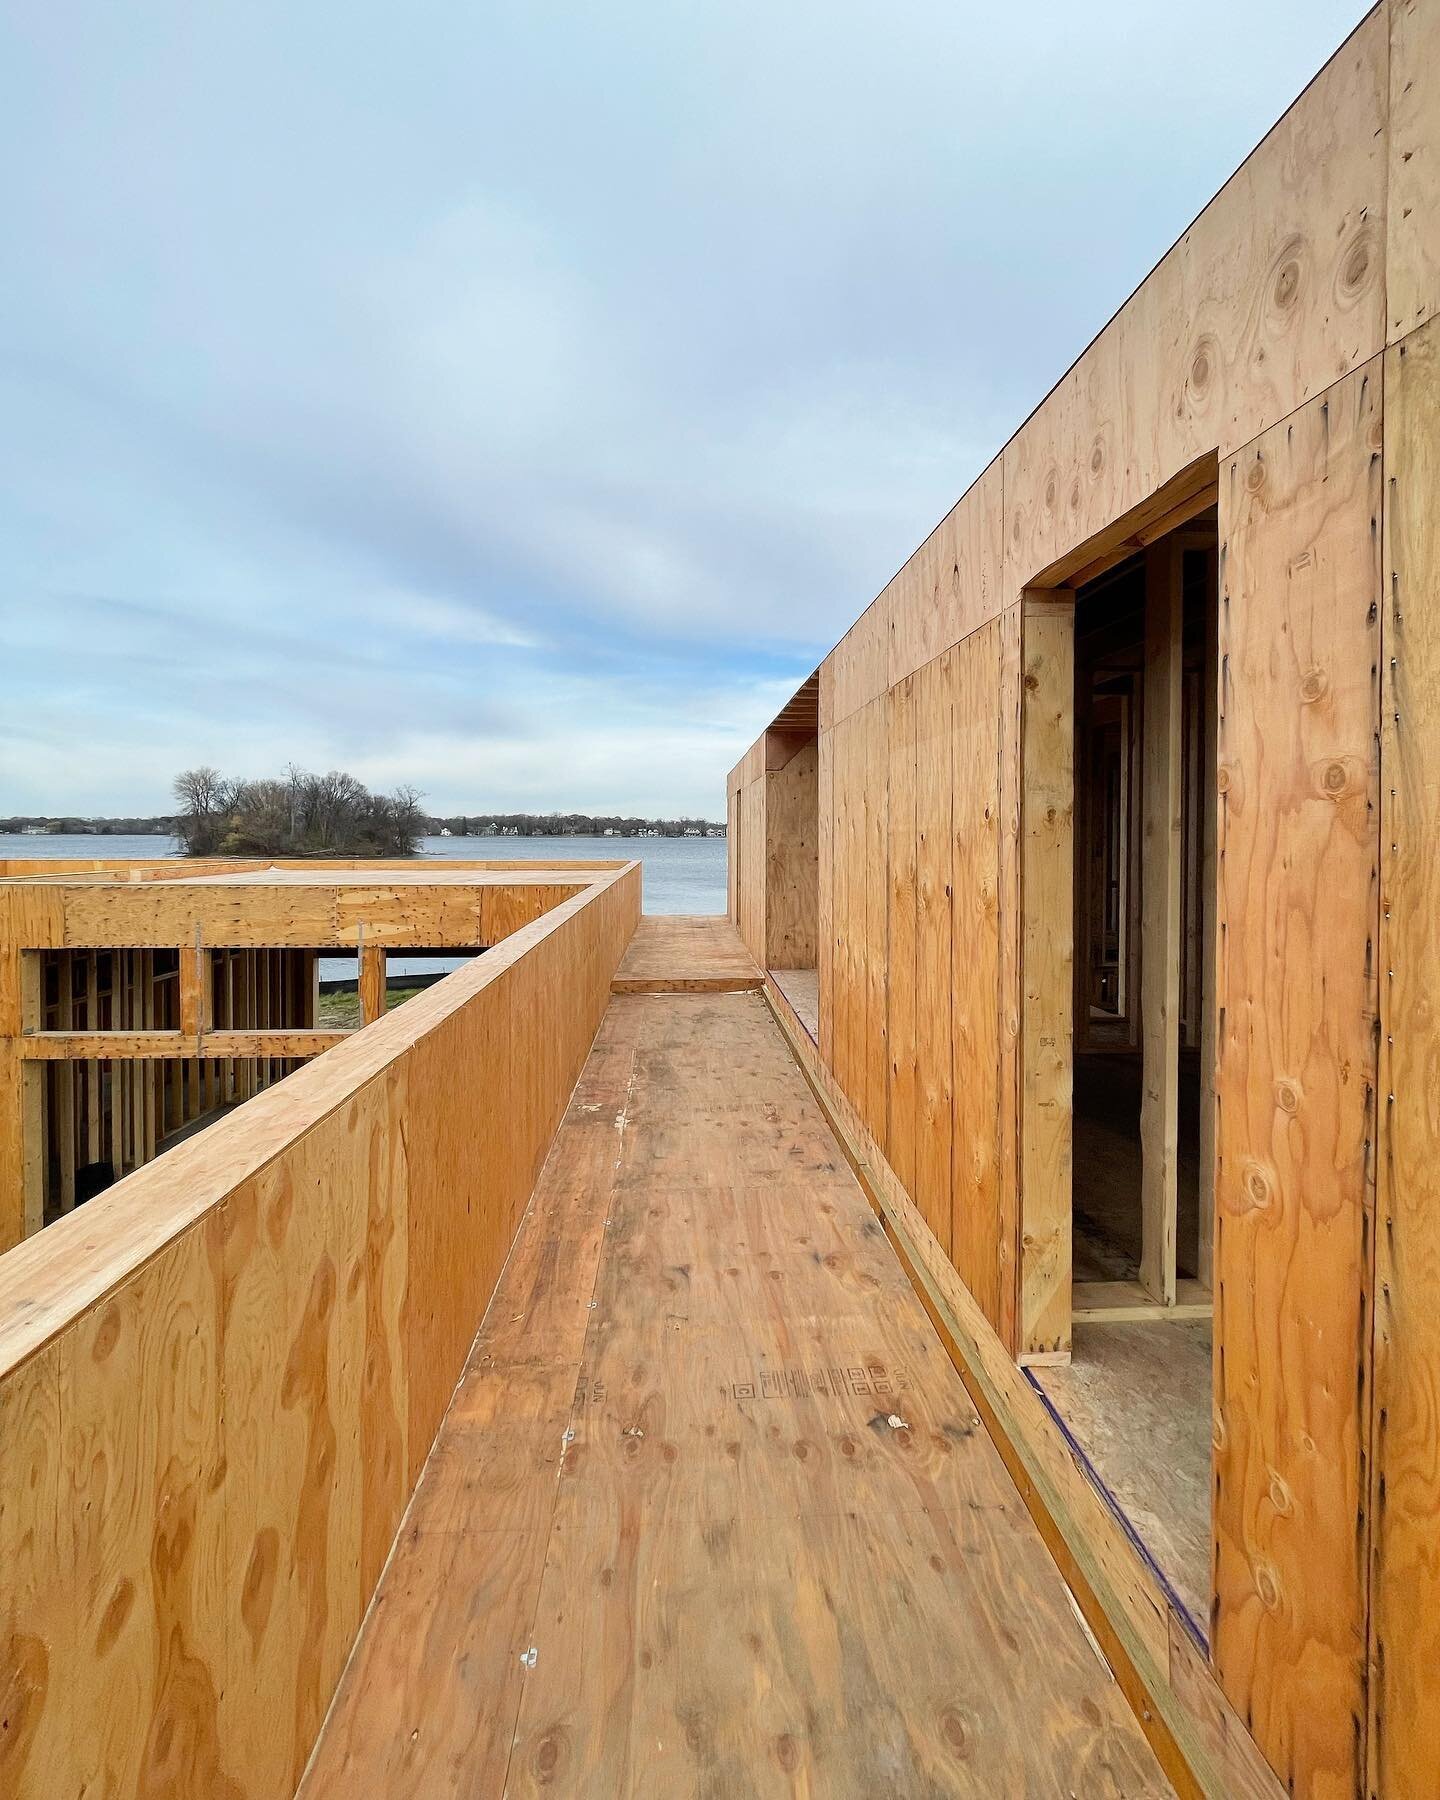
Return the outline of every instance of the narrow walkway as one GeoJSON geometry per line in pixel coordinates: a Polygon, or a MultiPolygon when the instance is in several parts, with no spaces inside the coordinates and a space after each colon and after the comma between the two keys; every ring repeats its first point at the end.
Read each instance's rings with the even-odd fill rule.
{"type": "Polygon", "coordinates": [[[676,916],[643,916],[612,982],[614,993],[701,992],[734,992],[761,988],[763,976],[733,925],[723,916],[676,916]]]}
{"type": "Polygon", "coordinates": [[[869,1800],[892,1796],[1152,1796],[1169,1792],[1135,1720],[1080,1624],[1057,1572],[759,994],[627,995],[613,1000],[429,1463],[301,1792],[305,1800],[347,1796],[800,1796],[869,1800]]]}

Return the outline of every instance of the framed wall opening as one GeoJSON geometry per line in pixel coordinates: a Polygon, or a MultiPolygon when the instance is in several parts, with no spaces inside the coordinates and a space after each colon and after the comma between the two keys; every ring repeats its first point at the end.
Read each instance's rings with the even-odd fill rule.
{"type": "Polygon", "coordinates": [[[769,974],[812,1039],[819,1042],[819,800],[818,673],[803,685],[766,735],[765,816],[765,963],[769,974]]]}
{"type": "Polygon", "coordinates": [[[1213,514],[1208,511],[1074,590],[1074,690],[1073,1315],[1082,1321],[1131,1312],[1149,1318],[1181,1308],[1199,1314],[1208,1307],[1213,1223],[1213,1141],[1203,1127],[1213,976],[1207,949],[1214,918],[1214,782],[1217,549],[1213,514]]]}
{"type": "Polygon", "coordinates": [[[1216,693],[1218,563],[1214,490],[1193,496],[1182,519],[1165,521],[1075,571],[1067,588],[1027,592],[1023,609],[1021,919],[1022,999],[1021,1131],[1024,1359],[1036,1390],[1201,1637],[1209,1614],[1211,1535],[1213,1140],[1216,693]]]}

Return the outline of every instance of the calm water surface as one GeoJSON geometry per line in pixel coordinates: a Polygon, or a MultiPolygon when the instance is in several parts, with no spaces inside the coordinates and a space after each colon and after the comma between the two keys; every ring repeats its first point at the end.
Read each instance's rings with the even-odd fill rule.
{"type": "MultiPolygon", "coordinates": [[[[425,838],[421,855],[437,859],[522,861],[635,859],[642,863],[643,907],[648,914],[723,914],[726,909],[726,839],[616,839],[578,836],[546,838],[425,838]]],[[[131,858],[152,859],[179,854],[176,840],[163,836],[29,835],[0,833],[0,858],[43,858],[86,860],[131,858]]],[[[326,959],[321,964],[322,979],[342,979],[352,971],[354,959],[326,959]]],[[[392,974],[437,968],[435,961],[417,963],[398,957],[389,959],[392,974]]]]}
{"type": "MultiPolygon", "coordinates": [[[[726,841],[722,839],[616,839],[580,836],[545,838],[424,838],[422,856],[458,860],[579,860],[636,859],[643,864],[644,911],[665,914],[718,914],[726,911],[726,841]]],[[[21,858],[89,859],[156,858],[179,854],[176,839],[164,836],[25,835],[0,832],[0,859],[21,858]]]]}

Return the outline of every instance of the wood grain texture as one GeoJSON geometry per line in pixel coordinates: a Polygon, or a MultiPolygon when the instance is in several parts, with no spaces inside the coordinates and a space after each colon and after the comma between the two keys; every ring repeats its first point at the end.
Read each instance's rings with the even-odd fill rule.
{"type": "Polygon", "coordinates": [[[819,744],[812,739],[766,776],[766,940],[767,968],[815,969],[818,965],[819,897],[819,744]]]}
{"type": "Polygon", "coordinates": [[[1436,1159],[1437,1021],[1434,999],[1440,964],[1435,922],[1440,914],[1440,628],[1433,603],[1440,583],[1440,321],[1434,321],[1387,352],[1385,382],[1385,568],[1382,828],[1380,1141],[1374,1283],[1374,1390],[1370,1432],[1371,1592],[1368,1792],[1374,1796],[1417,1797],[1432,1789],[1440,1758],[1435,1672],[1440,1661],[1440,1327],[1440,1177],[1436,1159]]]}
{"type": "Polygon", "coordinates": [[[611,983],[612,992],[735,991],[760,987],[762,975],[734,928],[726,918],[709,915],[646,915],[641,918],[611,983]]]}
{"type": "Polygon", "coordinates": [[[1042,577],[1070,553],[1140,505],[1174,475],[1218,447],[1224,456],[1380,351],[1385,340],[1386,127],[1389,54],[1387,13],[1377,6],[1007,444],[1004,451],[1006,592],[1042,577]]]}
{"type": "Polygon", "coordinates": [[[1023,605],[1018,601],[1005,609],[998,622],[999,691],[997,733],[999,808],[997,1022],[998,1033],[997,1090],[998,1136],[997,1301],[996,1328],[1001,1341],[1012,1354],[1019,1350],[1022,1258],[1020,1199],[1021,1117],[1022,916],[1020,901],[1021,844],[1020,839],[1023,724],[1023,605]]]}
{"type": "Polygon", "coordinates": [[[1120,1695],[1076,1623],[1058,1576],[761,999],[741,996],[617,996],[596,1045],[479,1341],[304,1786],[304,1800],[365,1791],[390,1795],[533,1794],[1158,1794],[1168,1790],[1120,1695]],[[579,1279],[539,1252],[557,1234],[571,1245],[579,1279]],[[744,1109],[751,1131],[712,1131],[716,1112],[744,1109]]]}
{"type": "Polygon", "coordinates": [[[890,622],[887,685],[891,687],[931,662],[999,614],[1003,556],[1003,467],[997,456],[906,563],[885,590],[882,607],[890,622]]]}
{"type": "Polygon", "coordinates": [[[1153,1572],[1084,1471],[1036,1391],[1032,1375],[1016,1366],[896,1179],[877,1144],[804,1035],[793,1032],[782,1011],[776,1015],[907,1273],[1036,1522],[1111,1664],[1119,1684],[1143,1722],[1165,1772],[1181,1795],[1258,1796],[1276,1800],[1284,1793],[1172,1610],[1153,1572]]]}
{"type": "Polygon", "coordinates": [[[1022,744],[1020,856],[1021,953],[1020,1170],[1021,1244],[1021,1355],[1061,1355],[1069,1350],[1072,1205],[1071,1158],[1072,1011],[1073,1003],[1074,605],[1070,595],[1026,594],[1023,606],[1022,744]]]}
{"type": "Polygon", "coordinates": [[[614,874],[248,1105],[23,1245],[0,1263],[0,1547],[8,1568],[2,1616],[7,1643],[0,1792],[29,1800],[71,1793],[257,1800],[294,1791],[439,1420],[607,1001],[612,973],[639,917],[638,870],[614,874]]]}
{"type": "Polygon", "coordinates": [[[886,1143],[897,1173],[909,1192],[914,1190],[917,1153],[917,845],[915,676],[899,682],[886,697],[888,792],[888,957],[886,963],[888,1074],[886,1143]]]}
{"type": "Polygon", "coordinates": [[[1143,1079],[1140,1113],[1142,1244],[1139,1281],[1152,1297],[1166,1306],[1175,1300],[1177,1251],[1182,843],[1181,789],[1183,557],[1174,540],[1163,540],[1146,551],[1143,695],[1141,969],[1141,1036],[1143,1079]]]}
{"type": "Polygon", "coordinates": [[[1387,0],[1389,48],[1388,176],[1386,252],[1387,342],[1393,345],[1440,312],[1440,87],[1434,72],[1440,64],[1440,10],[1432,0],[1387,0]]]}
{"type": "Polygon", "coordinates": [[[1224,465],[1221,486],[1220,936],[1216,1286],[1215,1558],[1211,1640],[1223,1687],[1281,1778],[1307,1795],[1353,1794],[1363,1780],[1366,1498],[1362,1476],[1370,1374],[1368,1271],[1376,1067],[1374,959],[1377,926],[1381,408],[1379,363],[1366,365],[1224,465]]]}
{"type": "Polygon", "coordinates": [[[950,1013],[954,1126],[949,1198],[951,1217],[948,1250],[956,1267],[997,1332],[1005,1330],[1004,1290],[1014,1273],[1013,1247],[1001,1201],[999,1173],[1001,1038],[998,997],[1001,922],[999,908],[999,682],[1000,624],[993,620],[964,639],[954,650],[954,699],[950,757],[953,930],[951,965],[945,997],[950,1013]]]}
{"type": "Polygon", "coordinates": [[[953,1002],[953,821],[952,816],[955,664],[953,651],[946,651],[914,675],[916,844],[915,1011],[915,1198],[940,1243],[951,1253],[954,1111],[952,1022],[953,1002]]]}

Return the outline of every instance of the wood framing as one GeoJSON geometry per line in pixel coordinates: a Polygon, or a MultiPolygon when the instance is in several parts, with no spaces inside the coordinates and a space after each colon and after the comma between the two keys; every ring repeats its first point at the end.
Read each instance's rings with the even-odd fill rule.
{"type": "Polygon", "coordinates": [[[1021,985],[1019,1163],[1022,1174],[1021,1354],[1024,1361],[1067,1356],[1071,1339],[1071,1121],[1073,970],[1074,596],[1065,590],[1026,593],[1022,608],[1023,655],[1020,796],[1021,985]]]}
{"type": "Polygon", "coordinates": [[[609,998],[611,978],[640,915],[639,866],[610,871],[432,989],[0,1259],[0,1534],[9,1652],[0,1784],[16,1800],[95,1792],[265,1800],[294,1793],[408,1501],[609,998]]]}
{"type": "Polygon", "coordinates": [[[631,864],[300,864],[188,863],[175,858],[164,864],[9,864],[0,885],[0,1246],[12,1245],[149,1160],[200,1123],[259,1092],[343,1041],[346,1033],[315,1028],[317,953],[358,953],[363,1024],[374,1023],[385,1011],[385,951],[399,947],[469,949],[494,945],[631,864]]]}
{"type": "Polygon", "coordinates": [[[1183,557],[1173,539],[1160,539],[1145,551],[1145,639],[1142,772],[1141,1035],[1143,1082],[1140,1127],[1142,1158],[1142,1247],[1139,1282],[1152,1299],[1169,1306],[1175,1299],[1178,1203],[1181,862],[1181,757],[1183,557]]]}
{"type": "MultiPolygon", "coordinates": [[[[1228,1718],[1296,1795],[1407,1796],[1433,1789],[1439,1596],[1433,1583],[1440,1343],[1432,1329],[1440,1215],[1427,1197],[1437,1151],[1429,1074],[1437,733],[1429,624],[1440,475],[1432,321],[1440,307],[1440,4],[1390,0],[1377,6],[820,664],[819,1069],[891,1173],[928,1270],[950,1269],[1009,1358],[1065,1357],[1076,1307],[1090,1330],[1103,1319],[1214,1314],[1213,1587],[1209,1650],[1168,1662],[1175,1705],[1228,1718]],[[1066,591],[1123,578],[1128,560],[1149,561],[1155,588],[1144,724],[1150,837],[1143,872],[1146,1236],[1135,1278],[1070,1286],[1068,971],[1073,955],[1059,840],[1069,832],[1068,746],[1055,670],[1066,591]],[[948,809],[951,831],[948,982],[940,980],[933,831],[948,809]],[[948,682],[951,743],[949,794],[917,751],[948,682]],[[1182,587],[1182,557],[1220,603],[1202,649],[1182,587]],[[937,1188],[934,1149],[949,1081],[950,1193],[937,1188]],[[1193,1283],[1186,1196],[1199,1164],[1193,1283]]],[[[748,817],[738,810],[732,857],[755,870],[748,817]]],[[[1094,1524],[1072,1507],[1070,1555],[1094,1524]]]]}

